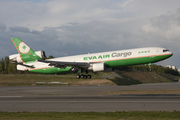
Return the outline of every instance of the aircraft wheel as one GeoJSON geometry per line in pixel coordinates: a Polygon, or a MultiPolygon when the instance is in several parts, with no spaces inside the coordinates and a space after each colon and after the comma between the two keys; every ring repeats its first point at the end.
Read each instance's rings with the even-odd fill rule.
{"type": "Polygon", "coordinates": [[[87,79],[87,75],[84,75],[84,79],[87,79]]]}
{"type": "Polygon", "coordinates": [[[87,78],[90,79],[91,79],[91,75],[88,75],[87,78]]]}
{"type": "Polygon", "coordinates": [[[78,79],[82,76],[79,75],[77,75],[76,78],[78,79]]]}
{"type": "Polygon", "coordinates": [[[84,78],[85,75],[81,74],[80,77],[83,78],[84,78]]]}

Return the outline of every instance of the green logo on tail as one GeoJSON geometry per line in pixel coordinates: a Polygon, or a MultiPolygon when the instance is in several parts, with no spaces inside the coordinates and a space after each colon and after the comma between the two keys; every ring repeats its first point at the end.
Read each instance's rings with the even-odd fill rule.
{"type": "Polygon", "coordinates": [[[29,52],[30,48],[23,42],[22,41],[19,45],[19,49],[21,53],[25,54],[29,52]]]}

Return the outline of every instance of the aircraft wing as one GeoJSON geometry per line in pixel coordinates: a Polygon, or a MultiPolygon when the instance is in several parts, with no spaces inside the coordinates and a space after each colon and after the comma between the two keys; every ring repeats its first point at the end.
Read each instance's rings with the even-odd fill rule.
{"type": "Polygon", "coordinates": [[[78,67],[86,68],[90,66],[90,64],[86,62],[71,62],[57,61],[50,61],[46,60],[48,61],[44,60],[38,60],[39,62],[50,63],[49,66],[53,66],[57,67],[62,68],[69,66],[78,67]]]}

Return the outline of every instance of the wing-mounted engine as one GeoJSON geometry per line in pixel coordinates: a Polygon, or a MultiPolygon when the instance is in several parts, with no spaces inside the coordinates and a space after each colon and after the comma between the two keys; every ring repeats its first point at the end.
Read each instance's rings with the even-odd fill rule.
{"type": "MultiPolygon", "coordinates": [[[[31,55],[33,54],[26,55],[22,56],[24,55],[20,56],[20,54],[12,54],[14,55],[10,55],[9,58],[10,62],[21,63],[25,62],[30,61],[36,60],[35,56],[31,55]]],[[[46,58],[45,52],[43,51],[37,51],[35,52],[36,54],[37,55],[42,59],[46,58]]]]}
{"type": "Polygon", "coordinates": [[[87,69],[89,70],[93,70],[93,72],[104,71],[105,69],[105,64],[103,63],[94,63],[90,65],[92,66],[87,69]]]}
{"type": "Polygon", "coordinates": [[[106,68],[106,67],[105,63],[95,63],[91,64],[91,66],[87,69],[89,70],[93,70],[93,72],[97,72],[101,71],[106,72],[113,72],[114,70],[114,68],[106,68]]]}

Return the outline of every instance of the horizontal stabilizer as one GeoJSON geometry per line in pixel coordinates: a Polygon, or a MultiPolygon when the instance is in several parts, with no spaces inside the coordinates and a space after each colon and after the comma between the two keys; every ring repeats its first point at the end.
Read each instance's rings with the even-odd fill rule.
{"type": "Polygon", "coordinates": [[[26,67],[33,68],[34,68],[36,67],[28,65],[20,63],[19,63],[12,61],[10,62],[12,63],[26,67]]]}

